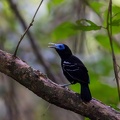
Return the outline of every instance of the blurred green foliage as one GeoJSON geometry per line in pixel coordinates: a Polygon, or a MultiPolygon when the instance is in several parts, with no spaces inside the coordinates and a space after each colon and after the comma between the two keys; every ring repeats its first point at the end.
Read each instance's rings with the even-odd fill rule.
{"type": "Polygon", "coordinates": [[[62,39],[64,39],[69,38],[69,37],[77,34],[77,30],[76,32],[73,28],[76,26],[72,23],[70,22],[63,22],[63,23],[57,26],[54,30],[55,31],[52,31],[51,37],[52,35],[53,42],[57,42],[61,40],[62,39]]]}
{"type": "Polygon", "coordinates": [[[74,26],[74,29],[78,30],[87,31],[96,30],[100,30],[101,28],[101,26],[96,25],[96,24],[89,20],[85,19],[80,19],[82,20],[77,20],[76,23],[78,25],[74,26]]]}
{"type": "MultiPolygon", "coordinates": [[[[84,62],[89,71],[90,79],[90,86],[91,92],[94,98],[98,99],[107,104],[117,109],[118,102],[119,104],[118,96],[114,74],[113,65],[111,55],[111,50],[109,40],[106,29],[106,22],[108,7],[108,1],[100,0],[102,1],[94,1],[92,0],[88,1],[82,6],[87,6],[85,12],[86,10],[86,14],[83,18],[81,14],[79,9],[81,8],[79,1],[67,0],[49,0],[44,3],[45,10],[41,8],[40,9],[36,19],[35,20],[33,26],[30,30],[35,37],[38,44],[42,49],[44,57],[50,56],[44,51],[52,51],[47,48],[49,42],[63,42],[69,45],[73,50],[78,49],[80,45],[84,48],[82,55],[82,58],[86,58],[85,62],[84,62]],[[89,39],[87,40],[79,37],[83,35],[83,31],[87,37],[83,37],[89,39]],[[91,42],[92,46],[88,44],[91,42]],[[41,15],[44,11],[44,13],[41,17],[41,15]]],[[[24,31],[22,29],[21,24],[18,19],[14,15],[9,6],[8,2],[2,0],[0,3],[0,48],[4,48],[7,51],[11,51],[13,53],[21,35],[24,31]]],[[[113,21],[112,21],[113,39],[114,52],[115,52],[118,65],[120,64],[120,34],[120,6],[113,5],[112,9],[113,11],[113,21]]],[[[33,54],[31,55],[32,51],[33,51],[29,44],[29,40],[25,37],[20,46],[18,55],[34,66],[38,68],[38,63],[33,54]]],[[[19,1],[17,1],[16,4],[19,9],[22,16],[26,21],[27,24],[29,24],[33,15],[34,11],[29,6],[27,9],[26,5],[19,1]]],[[[76,84],[69,87],[76,92],[80,93],[80,85],[76,84]]],[[[54,57],[51,61],[55,61],[55,66],[59,67],[58,61],[54,57]]],[[[26,2],[32,5],[32,3],[35,1],[31,0],[26,2]]],[[[78,50],[76,50],[80,52],[75,53],[79,56],[81,52],[78,50]]],[[[38,4],[36,1],[36,7],[38,4]]],[[[48,61],[51,62],[49,59],[48,57],[48,61]]],[[[44,66],[39,68],[42,69],[44,66]]]]}
{"type": "MultiPolygon", "coordinates": [[[[96,35],[95,39],[96,37],[96,39],[103,48],[109,51],[111,51],[111,48],[109,44],[110,44],[110,43],[109,39],[107,35],[96,35]]],[[[114,51],[116,53],[120,53],[120,47],[119,42],[118,44],[115,40],[113,41],[114,51]]]]}

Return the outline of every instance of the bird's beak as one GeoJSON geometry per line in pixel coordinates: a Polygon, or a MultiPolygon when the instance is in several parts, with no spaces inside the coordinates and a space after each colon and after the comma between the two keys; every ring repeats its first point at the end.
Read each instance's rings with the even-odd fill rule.
{"type": "Polygon", "coordinates": [[[52,48],[56,48],[55,43],[49,43],[49,46],[47,47],[52,48]]]}

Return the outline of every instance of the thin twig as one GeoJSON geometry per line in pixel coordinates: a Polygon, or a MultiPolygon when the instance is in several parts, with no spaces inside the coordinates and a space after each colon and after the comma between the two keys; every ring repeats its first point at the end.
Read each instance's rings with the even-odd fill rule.
{"type": "Polygon", "coordinates": [[[113,18],[119,14],[120,14],[120,12],[119,12],[115,14],[111,17],[113,18]]]}
{"type": "Polygon", "coordinates": [[[110,0],[109,3],[108,11],[107,18],[107,30],[109,38],[111,48],[112,54],[113,64],[115,77],[117,85],[119,99],[120,102],[120,91],[119,82],[119,78],[118,73],[116,60],[114,52],[113,44],[112,33],[112,23],[111,25],[112,21],[112,0],[110,0]]]}
{"type": "Polygon", "coordinates": [[[24,33],[21,37],[18,43],[14,53],[14,57],[16,57],[17,52],[20,44],[26,34],[30,28],[33,24],[35,18],[41,5],[42,5],[43,0],[41,0],[41,1],[33,17],[31,22],[27,28],[26,29],[24,33]]]}
{"type": "MultiPolygon", "coordinates": [[[[48,69],[50,68],[50,63],[46,60],[44,59],[43,54],[42,54],[40,49],[41,49],[40,45],[38,48],[38,44],[37,44],[35,39],[31,32],[29,31],[31,30],[27,31],[27,34],[26,34],[29,39],[28,39],[30,43],[34,53],[37,58],[38,62],[42,65],[43,65],[44,69],[45,69],[46,73],[49,77],[50,78],[55,82],[61,81],[60,77],[57,76],[59,75],[55,75],[53,71],[48,69]]],[[[19,8],[18,10],[19,7],[15,4],[14,4],[13,0],[8,0],[9,4],[11,8],[11,9],[16,16],[20,23],[23,29],[23,31],[25,31],[27,27],[26,21],[24,19],[20,13],[19,8]]],[[[63,77],[62,79],[64,79],[63,77]]]]}

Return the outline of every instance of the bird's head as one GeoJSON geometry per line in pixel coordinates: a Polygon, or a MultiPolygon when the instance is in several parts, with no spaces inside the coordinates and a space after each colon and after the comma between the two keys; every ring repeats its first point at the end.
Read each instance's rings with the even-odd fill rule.
{"type": "Polygon", "coordinates": [[[47,47],[54,48],[56,50],[59,55],[60,55],[61,59],[65,59],[69,58],[72,54],[71,50],[70,49],[67,45],[63,44],[62,44],[48,43],[51,45],[47,47]]]}

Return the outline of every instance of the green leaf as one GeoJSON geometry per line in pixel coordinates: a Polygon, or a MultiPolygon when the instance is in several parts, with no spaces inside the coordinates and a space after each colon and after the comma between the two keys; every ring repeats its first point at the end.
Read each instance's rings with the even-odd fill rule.
{"type": "Polygon", "coordinates": [[[120,7],[116,6],[113,6],[112,9],[112,15],[113,13],[112,20],[112,25],[111,23],[112,27],[112,33],[115,34],[119,34],[120,32],[120,7]]]}
{"type": "Polygon", "coordinates": [[[119,34],[120,32],[120,26],[112,26],[112,33],[115,34],[119,34]]]}
{"type": "Polygon", "coordinates": [[[64,22],[59,25],[53,30],[51,35],[53,40],[53,41],[57,41],[63,39],[65,39],[72,36],[77,34],[78,32],[78,30],[89,31],[93,30],[97,30],[101,29],[101,26],[96,25],[96,24],[89,20],[83,19],[79,20],[77,20],[76,23],[77,24],[75,24],[71,22],[64,22]]]}
{"type": "Polygon", "coordinates": [[[92,22],[92,21],[84,19],[80,19],[82,20],[77,20],[76,23],[78,25],[74,26],[75,31],[76,30],[80,30],[87,31],[96,30],[100,30],[102,26],[99,26],[92,22]]]}
{"type": "Polygon", "coordinates": [[[93,1],[95,2],[91,2],[89,3],[91,8],[98,14],[100,14],[100,11],[104,4],[102,3],[99,2],[101,1],[97,2],[93,1]]]}
{"type": "MultiPolygon", "coordinates": [[[[111,48],[108,36],[106,35],[98,35],[95,37],[96,39],[101,45],[104,49],[111,51],[111,48]]],[[[120,53],[120,46],[117,42],[116,43],[114,39],[113,41],[113,45],[115,54],[116,53],[120,53]]]]}
{"type": "Polygon", "coordinates": [[[112,9],[113,18],[118,18],[119,17],[120,19],[120,7],[116,6],[113,6],[112,9]]]}
{"type": "Polygon", "coordinates": [[[119,26],[120,24],[120,19],[116,19],[114,20],[113,20],[111,25],[114,26],[119,26]]]}
{"type": "Polygon", "coordinates": [[[113,19],[117,17],[119,17],[120,19],[120,12],[116,13],[112,16],[112,20],[113,19]]]}
{"type": "Polygon", "coordinates": [[[51,36],[52,36],[53,41],[57,41],[63,39],[65,39],[76,34],[78,34],[76,33],[78,32],[73,29],[75,26],[76,25],[70,22],[64,22],[62,23],[55,28],[52,32],[51,36]]]}
{"type": "Polygon", "coordinates": [[[52,0],[52,3],[54,3],[54,5],[58,5],[64,1],[65,0],[52,0]]]}

